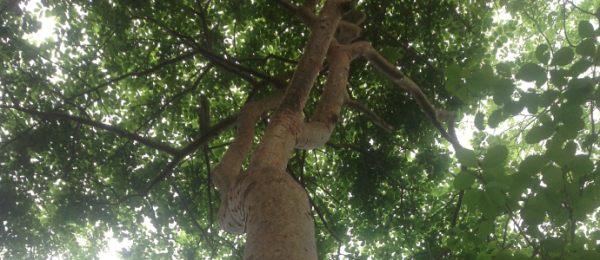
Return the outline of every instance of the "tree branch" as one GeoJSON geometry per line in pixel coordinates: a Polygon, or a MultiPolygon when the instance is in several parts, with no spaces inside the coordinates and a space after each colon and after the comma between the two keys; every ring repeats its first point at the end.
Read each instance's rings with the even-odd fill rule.
{"type": "Polygon", "coordinates": [[[456,225],[458,218],[458,214],[460,211],[460,210],[462,203],[462,199],[464,194],[464,190],[461,190],[459,193],[458,201],[457,204],[455,212],[454,212],[451,224],[451,227],[457,226],[456,225]]]}
{"type": "MultiPolygon", "coordinates": [[[[397,68],[391,64],[376,51],[373,48],[369,42],[359,42],[351,45],[353,48],[350,56],[361,55],[365,57],[377,69],[383,74],[405,90],[408,91],[411,96],[417,103],[423,111],[431,120],[434,125],[445,139],[453,145],[454,149],[457,149],[462,147],[458,141],[454,137],[450,135],[442,125],[440,121],[443,120],[453,123],[455,117],[454,113],[440,110],[433,107],[425,95],[417,84],[407,77],[397,68]]],[[[448,124],[448,126],[452,133],[454,130],[452,124],[448,124]]]]}
{"type": "Polygon", "coordinates": [[[22,107],[8,106],[0,106],[0,108],[5,109],[11,109],[15,110],[31,115],[46,118],[62,119],[71,121],[87,125],[108,131],[122,137],[134,140],[144,145],[157,150],[165,152],[172,155],[177,155],[181,153],[180,151],[167,145],[159,143],[122,129],[111,125],[104,124],[99,122],[84,118],[82,118],[58,112],[44,112],[26,109],[22,107]]]}
{"type": "Polygon", "coordinates": [[[373,20],[369,19],[369,23],[379,30],[378,31],[390,39],[394,40],[398,42],[400,47],[413,54],[416,58],[427,66],[434,70],[437,74],[442,75],[443,75],[443,71],[432,64],[429,61],[416,51],[414,49],[407,46],[395,37],[390,34],[389,32],[373,21],[373,20]]]}
{"type": "Polygon", "coordinates": [[[342,243],[342,241],[331,229],[327,223],[327,222],[317,206],[314,202],[310,195],[309,197],[307,192],[307,196],[310,202],[310,203],[315,210],[317,214],[322,222],[324,226],[330,234],[338,243],[342,243]]]}
{"type": "Polygon", "coordinates": [[[201,147],[205,145],[211,140],[226,130],[232,128],[235,124],[239,114],[234,114],[222,120],[211,128],[199,138],[185,147],[174,156],[173,160],[167,166],[150,184],[145,190],[145,191],[139,194],[135,194],[124,197],[121,201],[124,201],[133,197],[141,196],[142,197],[146,196],[151,189],[157,184],[163,181],[172,171],[179,162],[184,158],[197,150],[201,147]]]}
{"type": "Polygon", "coordinates": [[[345,106],[356,111],[361,112],[366,116],[376,125],[380,127],[384,130],[390,133],[394,130],[392,126],[388,124],[376,114],[374,112],[364,105],[355,100],[349,100],[349,101],[345,103],[345,106]]]}
{"type": "Polygon", "coordinates": [[[242,226],[224,225],[225,222],[232,223],[238,223],[230,215],[228,210],[228,194],[235,180],[242,168],[242,165],[254,143],[255,129],[255,125],[261,115],[279,106],[285,93],[281,90],[270,96],[259,101],[251,102],[245,105],[240,112],[237,121],[237,131],[236,136],[233,142],[226,151],[218,165],[213,170],[211,176],[213,182],[216,188],[220,190],[221,202],[218,212],[218,220],[221,227],[232,233],[242,233],[242,226]]]}
{"type": "Polygon", "coordinates": [[[216,252],[213,244],[209,234],[206,229],[201,226],[190,209],[189,205],[188,205],[187,201],[183,195],[179,190],[176,184],[172,178],[168,176],[167,179],[169,182],[171,186],[178,196],[183,204],[186,211],[187,211],[195,226],[199,229],[206,239],[214,255],[215,251],[216,252]]]}
{"type": "Polygon", "coordinates": [[[322,95],[317,104],[317,106],[309,123],[303,124],[296,141],[295,148],[300,149],[313,149],[324,145],[329,139],[334,128],[338,121],[340,114],[341,106],[349,100],[348,94],[346,88],[348,77],[348,68],[351,61],[347,55],[344,47],[339,45],[333,40],[327,54],[327,58],[330,65],[329,71],[324,89],[322,95]]]}
{"type": "MultiPolygon", "coordinates": [[[[318,3],[315,3],[311,0],[309,0],[299,7],[295,5],[287,0],[277,0],[277,4],[283,9],[290,14],[294,16],[307,26],[312,30],[314,25],[317,21],[317,16],[314,12],[314,6],[318,3]]],[[[360,23],[355,23],[347,21],[340,20],[336,27],[335,37],[339,42],[341,44],[346,44],[350,42],[362,34],[362,29],[357,25],[360,23]]]]}
{"type": "Polygon", "coordinates": [[[254,61],[259,61],[266,62],[271,58],[276,60],[291,64],[297,64],[297,61],[287,59],[278,55],[268,54],[267,56],[263,58],[259,57],[243,58],[235,60],[239,62],[254,61]]]}
{"type": "MultiPolygon", "coordinates": [[[[231,60],[225,58],[214,53],[210,50],[200,46],[194,42],[185,42],[192,48],[193,48],[204,57],[222,69],[239,77],[245,80],[254,86],[260,83],[251,76],[253,76],[266,81],[271,82],[273,81],[273,77],[264,73],[241,65],[231,60]]],[[[190,37],[181,34],[168,28],[163,26],[166,31],[176,37],[183,39],[190,39],[190,37]]]]}
{"type": "Polygon", "coordinates": [[[190,58],[199,53],[199,51],[191,51],[193,52],[188,52],[174,58],[158,64],[151,68],[143,71],[133,72],[127,73],[115,78],[113,78],[106,82],[98,85],[97,86],[78,94],[76,94],[68,98],[69,101],[80,96],[91,93],[91,92],[96,91],[111,84],[132,76],[144,76],[159,70],[160,69],[171,64],[190,58]]]}

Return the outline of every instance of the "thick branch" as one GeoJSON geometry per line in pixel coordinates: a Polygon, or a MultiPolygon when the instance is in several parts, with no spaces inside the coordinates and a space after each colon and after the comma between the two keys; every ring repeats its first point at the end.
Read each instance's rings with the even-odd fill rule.
{"type": "MultiPolygon", "coordinates": [[[[314,25],[317,21],[318,18],[314,12],[314,8],[317,1],[312,1],[310,0],[304,3],[302,6],[298,7],[291,3],[287,0],[278,0],[277,3],[282,9],[299,19],[303,23],[308,26],[312,30],[314,30],[314,25]]],[[[346,21],[342,20],[337,24],[336,29],[335,37],[339,42],[341,44],[346,44],[350,42],[362,34],[362,29],[358,25],[361,21],[346,21]]]]}
{"type": "Polygon", "coordinates": [[[373,48],[369,42],[359,42],[352,45],[353,47],[353,55],[362,55],[378,69],[383,74],[390,79],[396,84],[406,90],[417,103],[423,111],[432,121],[434,125],[445,139],[452,144],[455,149],[462,147],[458,141],[454,137],[450,135],[442,125],[440,121],[444,120],[449,122],[448,127],[452,129],[451,132],[453,132],[453,127],[452,123],[455,117],[453,113],[436,109],[429,102],[427,98],[418,85],[409,78],[404,75],[400,70],[391,64],[376,51],[373,48]]]}
{"type": "Polygon", "coordinates": [[[329,49],[327,57],[330,65],[330,69],[322,95],[318,103],[315,111],[309,123],[304,124],[298,137],[295,148],[300,149],[313,149],[324,145],[329,139],[334,128],[338,121],[340,114],[341,106],[350,99],[346,90],[350,60],[346,53],[345,48],[339,45],[334,41],[329,49]]]}
{"type": "Polygon", "coordinates": [[[211,177],[216,188],[219,189],[221,196],[221,202],[218,213],[218,221],[221,228],[231,233],[240,234],[244,233],[243,223],[239,223],[238,219],[231,216],[228,210],[228,196],[232,186],[242,168],[243,163],[254,143],[255,129],[256,123],[261,116],[267,112],[274,109],[280,105],[284,93],[282,90],[269,97],[259,101],[247,103],[240,112],[237,122],[237,131],[235,139],[229,147],[220,162],[211,173],[211,177]]]}
{"type": "Polygon", "coordinates": [[[215,125],[211,127],[206,133],[204,133],[197,139],[182,149],[181,152],[182,155],[186,156],[194,152],[207,143],[211,140],[230,128],[234,127],[238,117],[238,114],[234,114],[225,118],[215,125]]]}
{"type": "Polygon", "coordinates": [[[235,139],[223,156],[220,163],[216,166],[212,173],[213,182],[220,191],[222,195],[227,193],[235,178],[241,170],[243,162],[250,151],[254,142],[255,130],[255,124],[262,115],[269,111],[274,109],[280,105],[284,92],[280,90],[273,95],[259,101],[247,103],[241,110],[237,119],[237,130],[235,139]]]}
{"type": "Polygon", "coordinates": [[[325,5],[314,25],[303,55],[299,60],[297,69],[292,78],[281,105],[275,112],[269,125],[265,131],[265,134],[251,158],[251,165],[260,168],[269,166],[279,170],[284,171],[292,152],[303,122],[302,111],[315,80],[319,73],[335,31],[342,16],[353,8],[350,1],[338,0],[330,0],[325,5]]]}
{"type": "Polygon", "coordinates": [[[163,181],[172,171],[179,162],[184,158],[197,150],[201,147],[205,145],[211,140],[219,135],[226,130],[232,128],[235,124],[239,114],[234,114],[222,120],[211,128],[199,138],[182,149],[160,174],[153,180],[143,193],[139,194],[131,195],[122,199],[125,200],[137,196],[146,196],[151,189],[157,184],[163,181]]]}

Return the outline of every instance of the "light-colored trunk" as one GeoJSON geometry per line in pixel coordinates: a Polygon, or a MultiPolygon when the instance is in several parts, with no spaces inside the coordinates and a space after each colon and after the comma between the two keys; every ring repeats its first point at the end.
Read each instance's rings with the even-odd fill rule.
{"type": "MultiPolygon", "coordinates": [[[[221,203],[218,214],[219,225],[225,231],[237,234],[247,234],[244,259],[283,259],[300,260],[317,259],[314,226],[309,202],[305,189],[285,171],[288,161],[294,149],[312,149],[324,145],[330,137],[340,115],[341,106],[348,104],[363,111],[386,130],[391,131],[378,117],[361,105],[350,102],[346,88],[350,62],[361,55],[383,74],[411,95],[445,138],[456,147],[460,147],[453,133],[454,114],[436,109],[429,102],[419,87],[396,67],[388,62],[366,42],[350,43],[361,33],[356,23],[340,20],[343,15],[352,9],[352,4],[346,0],[328,0],[318,17],[313,12],[316,1],[306,1],[304,6],[297,7],[285,0],[278,0],[281,6],[311,28],[311,35],[285,94],[279,92],[268,98],[247,104],[242,110],[238,119],[238,132],[235,140],[213,172],[213,181],[221,193],[221,203]],[[327,81],[314,114],[308,124],[304,121],[302,110],[326,56],[329,64],[327,81]],[[248,169],[241,172],[243,163],[254,142],[254,125],[259,117],[275,107],[276,109],[260,142],[251,157],[248,169]],[[439,120],[447,120],[450,132],[446,131],[439,120]],[[336,39],[333,38],[337,28],[336,39]]],[[[356,22],[360,24],[364,16],[356,22]]]]}
{"type": "MultiPolygon", "coordinates": [[[[323,145],[330,135],[339,115],[339,108],[347,96],[344,92],[330,116],[326,115],[325,124],[316,122],[312,128],[304,123],[302,111],[315,80],[319,73],[326,56],[335,31],[343,14],[351,10],[352,4],[346,0],[330,0],[324,6],[318,19],[311,19],[311,35],[293,76],[281,100],[277,95],[266,101],[250,103],[242,109],[238,122],[238,132],[235,140],[220,163],[213,172],[214,183],[221,193],[221,203],[218,215],[219,226],[226,231],[239,234],[246,233],[247,237],[244,259],[285,259],[296,260],[317,259],[314,225],[309,201],[305,189],[286,172],[286,166],[294,148],[303,148],[307,144],[314,146],[323,145]],[[252,145],[254,133],[254,123],[258,117],[279,101],[282,100],[274,113],[263,137],[252,155],[248,169],[240,172],[242,162],[252,145]],[[314,141],[310,136],[319,136],[314,141]],[[298,144],[299,139],[303,139],[303,144],[298,144]]],[[[331,109],[319,108],[324,111],[331,109]]]]}

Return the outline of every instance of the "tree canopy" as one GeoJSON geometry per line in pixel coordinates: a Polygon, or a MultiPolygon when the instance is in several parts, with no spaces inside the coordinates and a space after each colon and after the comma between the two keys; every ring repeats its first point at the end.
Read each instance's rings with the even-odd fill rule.
{"type": "MultiPolygon", "coordinates": [[[[419,87],[432,110],[428,111],[414,94],[401,88],[371,57],[355,58],[347,70],[346,101],[327,144],[313,149],[295,149],[285,169],[306,191],[310,201],[319,259],[600,259],[600,182],[598,130],[600,37],[600,4],[596,1],[557,1],[365,0],[356,2],[353,10],[338,24],[356,29],[348,37],[342,29],[334,35],[341,46],[356,46],[364,42],[419,87]],[[453,142],[456,133],[473,131],[469,141],[453,142]],[[440,111],[454,112],[446,124],[440,111]]],[[[215,189],[211,172],[244,129],[240,127],[245,107],[256,104],[271,112],[256,115],[254,145],[258,145],[276,107],[264,101],[283,94],[298,65],[311,34],[310,19],[298,7],[313,4],[317,16],[326,1],[244,0],[151,1],[147,0],[100,1],[42,0],[32,12],[24,9],[28,1],[0,0],[0,63],[0,255],[7,259],[42,259],[60,256],[66,259],[91,259],[107,248],[109,237],[133,242],[119,253],[125,259],[242,259],[246,237],[222,231],[216,221],[222,190],[215,189]],[[28,36],[41,28],[40,17],[54,17],[54,36],[38,43],[28,36]]],[[[336,64],[328,54],[302,111],[307,121],[312,117],[336,64]]],[[[244,168],[251,163],[240,151],[244,168]]]]}

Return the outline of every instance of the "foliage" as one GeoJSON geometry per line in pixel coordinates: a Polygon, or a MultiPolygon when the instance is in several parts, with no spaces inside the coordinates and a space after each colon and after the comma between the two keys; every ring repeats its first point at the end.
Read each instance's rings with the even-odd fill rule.
{"type": "MultiPolygon", "coordinates": [[[[413,100],[361,59],[351,65],[348,91],[352,98],[370,108],[396,130],[390,135],[358,112],[345,109],[327,147],[294,153],[287,170],[305,187],[312,201],[320,259],[331,259],[340,254],[351,259],[446,259],[600,259],[598,208],[600,204],[597,121],[600,94],[596,72],[600,55],[598,21],[600,14],[598,3],[588,0],[577,3],[538,1],[363,1],[355,7],[367,14],[363,37],[419,85],[436,108],[455,111],[462,117],[461,127],[476,126],[470,149],[451,150],[413,100]]],[[[199,112],[203,97],[209,102],[212,130],[237,113],[246,101],[257,100],[275,91],[265,83],[293,71],[311,31],[271,1],[75,1],[44,0],[33,13],[1,0],[0,57],[1,100],[0,107],[0,253],[7,259],[41,258],[59,255],[74,259],[92,258],[107,247],[107,236],[134,241],[121,256],[144,259],[181,258],[241,259],[244,238],[221,233],[215,222],[219,199],[208,175],[236,134],[228,129],[170,167],[178,153],[209,134],[199,112]],[[27,39],[27,35],[40,29],[40,16],[56,17],[55,37],[40,43],[27,39]],[[157,175],[172,168],[169,178],[148,189],[157,175]]],[[[318,79],[304,114],[310,116],[320,95],[326,72],[318,79]]],[[[266,119],[256,127],[259,139],[266,119]]]]}

